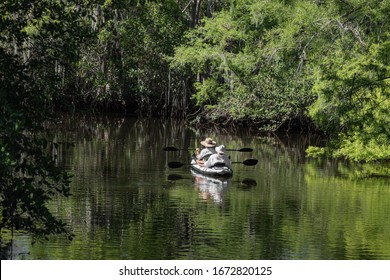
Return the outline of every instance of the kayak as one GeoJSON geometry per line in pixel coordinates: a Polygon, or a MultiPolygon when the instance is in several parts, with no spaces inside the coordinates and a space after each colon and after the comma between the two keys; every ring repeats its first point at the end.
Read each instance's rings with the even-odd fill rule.
{"type": "Polygon", "coordinates": [[[216,166],[209,168],[197,165],[195,160],[192,160],[191,163],[191,170],[199,174],[216,177],[229,177],[233,175],[233,170],[230,168],[226,166],[216,166]]]}

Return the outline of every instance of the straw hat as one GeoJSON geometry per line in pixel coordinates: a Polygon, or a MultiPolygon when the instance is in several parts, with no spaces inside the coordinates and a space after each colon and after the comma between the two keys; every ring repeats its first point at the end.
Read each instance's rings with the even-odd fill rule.
{"type": "Polygon", "coordinates": [[[214,147],[216,146],[216,142],[211,138],[206,138],[206,139],[200,142],[202,146],[209,147],[214,147]]]}

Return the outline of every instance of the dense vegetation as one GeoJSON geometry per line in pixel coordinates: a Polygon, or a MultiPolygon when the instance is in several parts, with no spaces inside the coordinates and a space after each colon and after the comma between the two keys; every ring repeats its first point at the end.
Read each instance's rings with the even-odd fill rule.
{"type": "Polygon", "coordinates": [[[198,123],[205,122],[243,123],[254,126],[261,130],[275,130],[290,124],[308,125],[312,123],[329,136],[330,142],[326,148],[309,148],[310,155],[327,155],[361,161],[389,160],[390,156],[389,24],[390,2],[385,0],[206,0],[167,0],[163,1],[119,0],[46,0],[38,1],[16,0],[3,0],[0,4],[0,122],[1,229],[30,230],[38,239],[48,234],[66,231],[62,222],[55,219],[47,210],[44,203],[57,193],[68,195],[69,176],[55,165],[55,157],[51,157],[47,150],[56,146],[45,133],[43,124],[61,110],[116,111],[139,115],[158,114],[165,117],[178,117],[191,119],[198,123]]]}
{"type": "Polygon", "coordinates": [[[42,1],[35,3],[28,1],[2,1],[0,5],[0,149],[0,201],[1,217],[0,224],[1,230],[20,231],[27,231],[32,233],[34,240],[40,240],[51,234],[66,233],[71,237],[63,222],[52,215],[46,205],[51,198],[59,194],[68,196],[70,176],[55,164],[55,158],[47,149],[54,151],[57,143],[49,141],[42,124],[53,114],[54,101],[61,99],[64,94],[63,90],[70,81],[75,64],[78,58],[77,51],[81,33],[78,11],[73,5],[58,1],[42,1]]]}
{"type": "Polygon", "coordinates": [[[195,92],[190,98],[202,109],[199,115],[205,119],[235,121],[248,120],[264,128],[275,130],[280,126],[295,120],[302,124],[306,118],[310,118],[320,129],[328,134],[332,141],[327,149],[309,149],[312,155],[323,153],[339,157],[344,157],[359,161],[370,161],[390,158],[390,127],[389,54],[390,50],[388,17],[390,5],[387,1],[253,1],[243,0],[239,1],[228,10],[222,10],[211,18],[204,19],[200,27],[188,31],[185,36],[186,40],[176,50],[172,62],[173,68],[190,68],[194,82],[195,92]]]}

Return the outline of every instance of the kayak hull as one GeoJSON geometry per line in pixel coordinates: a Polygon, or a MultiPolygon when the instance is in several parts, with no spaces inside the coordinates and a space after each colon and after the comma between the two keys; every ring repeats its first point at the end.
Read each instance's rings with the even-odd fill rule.
{"type": "Polygon", "coordinates": [[[230,177],[233,175],[233,171],[232,169],[225,166],[221,166],[209,168],[204,167],[200,166],[193,160],[191,163],[191,170],[199,174],[215,177],[230,177]]]}

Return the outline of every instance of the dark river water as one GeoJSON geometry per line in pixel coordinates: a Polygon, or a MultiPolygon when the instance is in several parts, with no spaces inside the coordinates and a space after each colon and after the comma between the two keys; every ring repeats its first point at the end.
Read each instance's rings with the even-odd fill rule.
{"type": "Polygon", "coordinates": [[[56,126],[54,140],[72,142],[74,146],[60,145],[58,149],[58,163],[74,175],[71,185],[72,197],[55,199],[50,205],[52,212],[65,221],[76,237],[72,242],[61,236],[52,236],[48,242],[32,245],[29,237],[21,234],[16,236],[8,257],[14,259],[76,260],[122,260],[126,259],[149,260],[183,259],[188,260],[221,259],[260,259],[279,260],[290,259],[309,260],[390,259],[390,183],[388,178],[365,178],[366,167],[351,165],[340,161],[305,159],[306,146],[319,142],[319,137],[307,135],[272,135],[258,136],[248,131],[227,131],[215,128],[199,131],[178,123],[155,120],[138,120],[130,118],[111,118],[97,119],[79,118],[56,126]],[[188,165],[174,169],[167,167],[169,162],[178,161],[186,164],[190,162],[191,154],[204,137],[211,137],[229,149],[252,148],[253,152],[228,152],[232,160],[238,162],[233,165],[234,173],[232,179],[212,179],[192,174],[188,165]],[[259,160],[256,166],[247,166],[239,162],[252,158],[259,160]],[[172,152],[167,152],[162,149],[167,146],[191,149],[172,152]]]}

